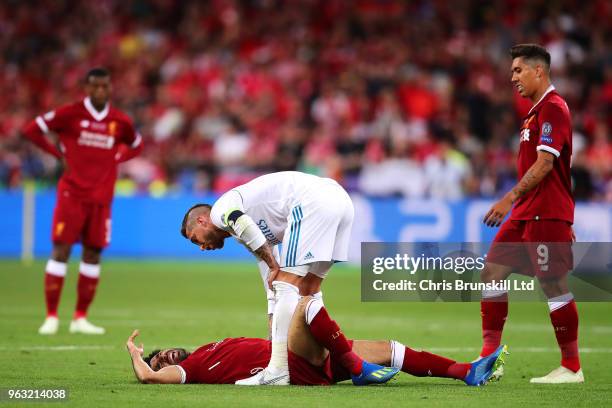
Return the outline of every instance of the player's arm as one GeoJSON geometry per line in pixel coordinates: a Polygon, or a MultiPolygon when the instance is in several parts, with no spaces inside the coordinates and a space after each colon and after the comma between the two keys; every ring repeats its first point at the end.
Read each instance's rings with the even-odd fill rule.
{"type": "Polygon", "coordinates": [[[499,226],[505,217],[511,209],[514,202],[539,184],[553,168],[554,164],[554,155],[547,151],[539,150],[537,153],[537,158],[533,165],[528,170],[520,181],[500,200],[494,204],[484,217],[483,222],[489,226],[499,226]]]}
{"type": "Polygon", "coordinates": [[[143,147],[143,139],[139,132],[136,131],[131,120],[128,118],[126,122],[124,123],[125,129],[123,141],[118,147],[117,153],[115,157],[116,161],[120,163],[127,161],[141,154],[143,147]]]}
{"type": "Polygon", "coordinates": [[[143,150],[143,144],[141,135],[137,133],[137,137],[134,142],[130,145],[124,144],[120,144],[115,158],[117,162],[125,162],[141,154],[143,150]]]}
{"type": "Polygon", "coordinates": [[[153,371],[143,359],[144,349],[142,343],[139,347],[134,344],[134,340],[139,333],[137,329],[132,334],[128,339],[126,345],[132,361],[134,372],[139,382],[143,383],[162,384],[178,384],[182,383],[182,377],[180,368],[175,365],[167,366],[157,371],[153,371]]]}
{"type": "MultiPolygon", "coordinates": [[[[58,148],[51,142],[47,136],[51,132],[50,125],[42,116],[38,116],[37,118],[26,125],[21,132],[21,136],[29,140],[41,149],[59,159],[62,159],[62,154],[58,148]]],[[[48,114],[44,116],[50,115],[48,114]]]]}

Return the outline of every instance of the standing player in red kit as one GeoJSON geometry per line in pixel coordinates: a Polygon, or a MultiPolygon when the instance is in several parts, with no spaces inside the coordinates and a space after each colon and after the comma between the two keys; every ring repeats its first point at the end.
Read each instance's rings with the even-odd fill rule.
{"type": "Polygon", "coordinates": [[[38,117],[27,125],[23,131],[24,136],[46,152],[53,155],[64,164],[64,171],[57,186],[57,201],[53,216],[52,231],[53,252],[47,264],[44,283],[47,309],[46,320],[39,330],[40,334],[47,335],[56,334],[59,324],[57,311],[72,245],[79,241],[83,244],[82,259],[77,287],[77,302],[73,320],[70,325],[70,333],[104,334],[104,329],[91,324],[87,319],[87,311],[94,297],[99,279],[101,251],[110,243],[111,225],[111,205],[117,173],[117,165],[139,154],[142,149],[142,139],[133,126],[131,119],[124,113],[110,106],[109,100],[111,88],[109,72],[103,68],[96,68],[89,71],[85,79],[87,97],[83,100],[58,108],[38,117]],[[49,132],[58,135],[57,146],[46,137],[49,132]]]}
{"type": "MultiPolygon", "coordinates": [[[[550,80],[550,54],[542,47],[533,43],[513,46],[510,51],[512,59],[512,82],[522,96],[530,99],[534,104],[523,120],[520,135],[520,147],[518,157],[518,184],[490,209],[483,221],[490,226],[499,226],[512,208],[511,217],[502,225],[495,238],[481,276],[484,282],[500,281],[505,279],[513,272],[519,272],[537,277],[543,291],[548,299],[551,321],[561,353],[561,366],[543,377],[530,379],[532,383],[573,383],[584,382],[578,352],[578,315],[576,305],[567,283],[567,275],[572,269],[571,243],[574,239],[572,227],[574,215],[574,203],[571,187],[572,126],[569,109],[565,101],[556,91],[550,80]]],[[[505,290],[485,290],[482,294],[481,309],[483,338],[482,357],[499,347],[505,321],[508,313],[508,296],[505,290]]]]}

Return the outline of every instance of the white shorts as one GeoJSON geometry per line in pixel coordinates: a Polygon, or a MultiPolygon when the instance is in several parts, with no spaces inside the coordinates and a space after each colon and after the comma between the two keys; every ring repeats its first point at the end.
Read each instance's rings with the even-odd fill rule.
{"type": "MultiPolygon", "coordinates": [[[[331,179],[326,179],[309,194],[303,197],[292,209],[289,215],[287,227],[283,237],[281,257],[281,269],[286,271],[290,268],[322,262],[328,263],[327,270],[320,272],[324,276],[333,262],[347,261],[350,236],[354,215],[354,210],[352,202],[348,194],[341,186],[331,179]]],[[[298,270],[303,271],[303,268],[299,268],[293,273],[303,276],[298,270]]],[[[313,267],[313,271],[321,268],[313,267]]]]}

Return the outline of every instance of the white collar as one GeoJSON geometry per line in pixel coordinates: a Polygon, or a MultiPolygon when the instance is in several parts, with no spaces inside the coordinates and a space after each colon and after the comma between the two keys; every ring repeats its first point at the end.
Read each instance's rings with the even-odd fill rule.
{"type": "Polygon", "coordinates": [[[551,84],[546,90],[544,94],[541,97],[531,108],[528,113],[528,116],[532,111],[546,96],[546,95],[555,90],[555,87],[551,84]]]}
{"type": "Polygon", "coordinates": [[[110,103],[109,105],[108,101],[102,111],[97,111],[93,105],[89,97],[86,97],[83,102],[86,109],[93,118],[97,121],[101,121],[105,119],[109,112],[110,103]]]}

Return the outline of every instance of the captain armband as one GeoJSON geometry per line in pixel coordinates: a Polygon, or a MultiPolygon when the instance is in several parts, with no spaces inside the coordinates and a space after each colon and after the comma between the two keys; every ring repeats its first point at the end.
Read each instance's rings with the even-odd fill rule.
{"type": "Polygon", "coordinates": [[[254,222],[248,215],[237,209],[227,211],[225,218],[225,223],[234,231],[235,235],[253,251],[258,249],[265,244],[266,239],[260,230],[254,222]]]}

